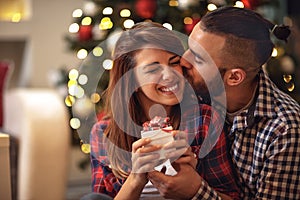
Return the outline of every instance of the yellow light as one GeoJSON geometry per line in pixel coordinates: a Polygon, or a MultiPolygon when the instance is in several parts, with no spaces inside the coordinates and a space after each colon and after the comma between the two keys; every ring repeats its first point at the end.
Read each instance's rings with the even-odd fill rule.
{"type": "Polygon", "coordinates": [[[80,98],[84,96],[84,92],[83,88],[78,85],[71,85],[68,90],[69,94],[78,98],[80,98]]]}
{"type": "Polygon", "coordinates": [[[107,7],[105,8],[104,8],[102,12],[104,16],[105,15],[111,15],[113,13],[113,9],[111,7],[107,7]]]}
{"type": "Polygon", "coordinates": [[[20,21],[22,17],[21,18],[21,13],[14,13],[12,17],[12,20],[10,21],[15,22],[20,22],[20,21]]]}
{"type": "Polygon", "coordinates": [[[91,102],[96,104],[97,103],[100,101],[101,97],[98,93],[95,93],[91,94],[91,102]]]}
{"type": "Polygon", "coordinates": [[[72,17],[77,18],[81,17],[83,13],[84,12],[80,9],[77,9],[73,11],[72,16],[72,17]]]}
{"type": "Polygon", "coordinates": [[[292,75],[283,75],[283,78],[286,83],[289,83],[292,79],[292,75]]]}
{"type": "Polygon", "coordinates": [[[72,23],[69,27],[69,32],[72,33],[77,33],[79,30],[79,25],[76,23],[72,23]]]}
{"type": "Polygon", "coordinates": [[[293,91],[295,87],[294,83],[292,83],[287,87],[289,88],[287,88],[289,92],[292,92],[293,91]]]}
{"type": "Polygon", "coordinates": [[[242,1],[236,1],[236,2],[234,6],[235,7],[244,8],[244,5],[242,1]]]}
{"type": "Polygon", "coordinates": [[[173,29],[172,25],[169,23],[163,23],[163,26],[168,29],[171,30],[173,29]]]}
{"type": "Polygon", "coordinates": [[[135,24],[133,20],[129,19],[128,19],[124,21],[123,26],[128,29],[130,28],[135,24]]]}
{"type": "Polygon", "coordinates": [[[99,28],[100,30],[104,30],[111,29],[113,26],[113,24],[110,18],[108,17],[104,17],[103,19],[102,17],[100,24],[99,23],[99,28]]]}
{"type": "Polygon", "coordinates": [[[192,24],[193,23],[193,19],[190,17],[185,17],[184,20],[184,24],[192,24]]]}
{"type": "Polygon", "coordinates": [[[122,9],[120,12],[120,16],[123,17],[130,17],[131,13],[129,9],[122,9]]]}
{"type": "Polygon", "coordinates": [[[22,20],[28,20],[31,18],[32,14],[32,5],[31,1],[25,0],[0,0],[0,21],[20,22],[22,20]]]}
{"type": "Polygon", "coordinates": [[[81,22],[82,25],[90,25],[92,22],[92,18],[90,17],[84,17],[81,22]]]}
{"type": "Polygon", "coordinates": [[[68,76],[70,80],[76,80],[78,78],[78,74],[79,74],[78,70],[74,69],[71,69],[69,72],[68,76]]]}
{"type": "Polygon", "coordinates": [[[278,55],[278,50],[275,48],[273,48],[272,55],[272,57],[277,57],[278,55]]]}
{"type": "Polygon", "coordinates": [[[177,0],[170,0],[169,2],[169,6],[173,7],[177,7],[179,4],[177,0]]]}
{"type": "Polygon", "coordinates": [[[80,49],[77,53],[77,58],[81,59],[85,59],[87,57],[88,53],[88,51],[84,49],[80,49]]]}
{"type": "Polygon", "coordinates": [[[72,107],[72,106],[75,102],[75,98],[73,96],[69,95],[65,98],[65,103],[68,107],[72,107]]]}
{"type": "Polygon", "coordinates": [[[75,97],[80,98],[82,98],[84,95],[84,89],[78,85],[77,86],[75,92],[75,97]]]}
{"type": "Polygon", "coordinates": [[[102,56],[103,52],[103,49],[100,47],[95,47],[92,52],[94,56],[98,57],[102,56]]]}
{"type": "Polygon", "coordinates": [[[113,61],[109,59],[107,59],[103,61],[103,68],[107,70],[108,70],[112,69],[113,65],[113,61]]]}
{"type": "Polygon", "coordinates": [[[72,86],[76,86],[77,85],[77,81],[75,80],[69,80],[68,83],[68,88],[70,88],[72,86]]]}
{"type": "Polygon", "coordinates": [[[211,3],[207,5],[207,9],[210,11],[212,11],[218,8],[217,7],[215,4],[213,4],[211,3]]]}
{"type": "Polygon", "coordinates": [[[78,85],[73,85],[75,84],[71,85],[70,84],[68,91],[68,92],[71,96],[75,96],[76,92],[76,86],[78,85]]]}
{"type": "Polygon", "coordinates": [[[80,128],[81,124],[79,119],[77,118],[73,118],[71,119],[70,120],[70,125],[73,129],[77,129],[80,128]]]}
{"type": "Polygon", "coordinates": [[[83,74],[81,74],[78,79],[78,81],[81,85],[85,85],[88,81],[88,79],[87,75],[83,74]]]}
{"type": "Polygon", "coordinates": [[[81,147],[81,151],[86,154],[89,154],[90,152],[90,144],[82,144],[81,147]]]}

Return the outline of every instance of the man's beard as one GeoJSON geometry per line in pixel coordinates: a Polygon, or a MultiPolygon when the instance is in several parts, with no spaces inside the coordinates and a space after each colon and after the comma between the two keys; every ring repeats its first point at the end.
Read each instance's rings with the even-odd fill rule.
{"type": "Polygon", "coordinates": [[[220,71],[220,75],[218,74],[217,74],[210,80],[204,81],[204,80],[201,75],[201,81],[195,82],[195,79],[194,81],[193,77],[188,76],[188,80],[189,82],[192,86],[194,90],[196,95],[200,98],[201,102],[208,104],[211,104],[211,101],[217,99],[220,95],[224,94],[224,84],[223,79],[224,71],[222,70],[218,70],[220,71]],[[209,88],[208,86],[209,84],[209,88]]]}

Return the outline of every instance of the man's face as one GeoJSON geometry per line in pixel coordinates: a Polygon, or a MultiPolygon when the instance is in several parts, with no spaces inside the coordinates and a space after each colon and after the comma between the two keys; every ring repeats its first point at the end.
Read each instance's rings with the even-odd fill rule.
{"type": "Polygon", "coordinates": [[[181,64],[186,68],[186,75],[190,83],[198,94],[202,96],[207,96],[208,93],[212,94],[217,95],[224,89],[222,78],[220,75],[221,68],[223,61],[221,56],[225,42],[225,38],[214,34],[202,31],[198,23],[193,30],[190,36],[188,41],[189,49],[185,53],[182,60],[181,64]],[[222,86],[219,85],[222,84],[222,86]]]}

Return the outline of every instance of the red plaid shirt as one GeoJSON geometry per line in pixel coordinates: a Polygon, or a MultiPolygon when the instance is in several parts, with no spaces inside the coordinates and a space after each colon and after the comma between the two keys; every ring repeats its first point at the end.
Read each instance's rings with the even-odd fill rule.
{"type": "MultiPolygon", "coordinates": [[[[179,128],[185,130],[188,134],[188,136],[193,152],[199,155],[197,170],[206,183],[216,191],[223,193],[230,196],[234,199],[239,199],[239,190],[236,183],[235,175],[230,156],[227,150],[228,148],[225,132],[222,130],[223,124],[218,114],[212,110],[210,106],[203,104],[198,107],[197,106],[185,113],[182,118],[184,120],[183,125],[179,128]],[[200,114],[194,114],[200,112],[200,114]]],[[[106,154],[104,137],[103,133],[109,122],[110,121],[100,121],[92,127],[90,142],[91,146],[92,188],[93,192],[103,193],[113,197],[117,194],[125,180],[116,178],[109,166],[109,161],[106,154]]]]}

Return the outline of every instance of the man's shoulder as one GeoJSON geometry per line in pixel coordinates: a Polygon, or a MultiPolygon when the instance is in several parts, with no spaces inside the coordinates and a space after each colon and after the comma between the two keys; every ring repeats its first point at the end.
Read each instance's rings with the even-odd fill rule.
{"type": "Polygon", "coordinates": [[[259,99],[258,106],[259,110],[258,112],[260,117],[266,118],[265,125],[268,130],[273,130],[272,132],[277,135],[278,134],[289,133],[293,130],[299,129],[300,125],[300,107],[298,103],[291,97],[287,94],[277,88],[275,88],[270,96],[266,96],[263,98],[259,99]],[[262,101],[262,99],[270,99],[267,101],[262,101]]]}
{"type": "Polygon", "coordinates": [[[286,93],[282,91],[270,80],[266,74],[262,74],[261,77],[259,87],[259,93],[257,101],[258,103],[258,110],[266,112],[270,112],[274,114],[274,116],[278,116],[283,117],[292,115],[293,116],[299,116],[300,111],[300,107],[296,100],[286,93]]]}

